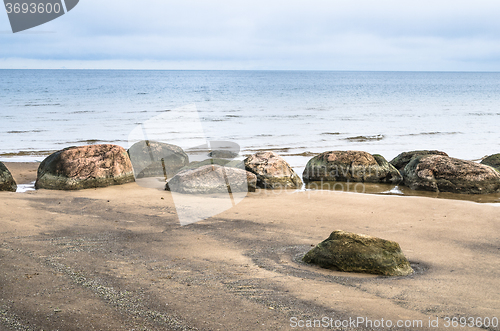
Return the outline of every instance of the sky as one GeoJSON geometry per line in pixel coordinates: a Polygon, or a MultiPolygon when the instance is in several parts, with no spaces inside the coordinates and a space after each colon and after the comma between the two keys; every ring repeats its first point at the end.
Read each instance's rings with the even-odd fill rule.
{"type": "Polygon", "coordinates": [[[383,0],[265,0],[190,0],[176,1],[154,0],[131,1],[125,0],[80,0],[79,4],[70,12],[50,22],[23,32],[12,34],[5,9],[0,12],[0,68],[150,69],[267,70],[352,70],[395,71],[500,71],[500,1],[496,0],[435,0],[431,1],[383,0]]]}

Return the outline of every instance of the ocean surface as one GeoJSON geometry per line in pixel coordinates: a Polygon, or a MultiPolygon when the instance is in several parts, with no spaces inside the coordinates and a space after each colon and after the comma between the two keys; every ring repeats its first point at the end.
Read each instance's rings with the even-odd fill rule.
{"type": "MultiPolygon", "coordinates": [[[[401,152],[419,149],[435,149],[445,151],[451,156],[469,160],[478,160],[487,155],[500,153],[500,73],[472,72],[341,72],[319,71],[164,71],[76,70],[0,70],[0,161],[41,161],[50,152],[70,146],[98,143],[113,143],[128,148],[130,133],[141,124],[181,110],[187,106],[195,109],[203,131],[197,133],[198,137],[210,141],[231,141],[239,145],[243,155],[262,150],[272,150],[285,157],[297,171],[301,172],[308,160],[316,153],[332,150],[359,150],[381,154],[390,160],[401,152]]],[[[175,117],[167,117],[169,122],[163,133],[165,142],[175,143],[186,139],[184,127],[191,125],[185,121],[177,123],[175,117]]]]}

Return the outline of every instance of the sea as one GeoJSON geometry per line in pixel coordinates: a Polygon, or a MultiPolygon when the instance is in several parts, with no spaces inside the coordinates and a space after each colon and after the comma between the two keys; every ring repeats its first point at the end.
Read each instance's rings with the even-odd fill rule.
{"type": "Polygon", "coordinates": [[[0,70],[0,161],[41,161],[52,152],[71,146],[108,143],[129,147],[131,132],[149,121],[167,121],[161,137],[164,142],[187,146],[185,127],[193,125],[202,129],[193,131],[197,141],[231,141],[239,146],[241,156],[264,150],[272,150],[283,156],[300,174],[308,161],[316,153],[335,150],[359,150],[383,155],[389,161],[401,152],[424,149],[441,150],[456,158],[477,161],[486,156],[500,152],[500,72],[352,72],[330,71],[153,71],[131,70],[0,70]],[[181,113],[186,109],[195,110],[196,116],[189,121],[176,121],[176,117],[168,114],[181,113]]]}

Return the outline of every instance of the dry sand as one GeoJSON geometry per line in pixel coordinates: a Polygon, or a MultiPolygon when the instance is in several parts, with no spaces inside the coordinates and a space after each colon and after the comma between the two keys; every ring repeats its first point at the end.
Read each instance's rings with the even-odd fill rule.
{"type": "MultiPolygon", "coordinates": [[[[285,192],[261,191],[250,195],[234,208],[200,222],[180,227],[170,192],[144,188],[133,183],[120,186],[71,192],[42,190],[23,193],[0,192],[0,330],[287,330],[314,329],[294,327],[296,322],[326,317],[341,320],[362,317],[376,321],[421,320],[424,327],[393,327],[394,330],[462,330],[471,328],[445,328],[445,317],[500,318],[500,227],[498,206],[461,201],[414,197],[383,196],[322,191],[310,192],[285,192]],[[302,264],[300,260],[304,253],[338,229],[375,236],[398,242],[416,271],[412,276],[392,278],[337,272],[302,264]],[[439,319],[439,328],[428,327],[429,320],[439,319]]],[[[37,164],[7,164],[19,183],[33,181],[37,164]]],[[[376,328],[352,325],[344,330],[370,330],[376,328]]]]}

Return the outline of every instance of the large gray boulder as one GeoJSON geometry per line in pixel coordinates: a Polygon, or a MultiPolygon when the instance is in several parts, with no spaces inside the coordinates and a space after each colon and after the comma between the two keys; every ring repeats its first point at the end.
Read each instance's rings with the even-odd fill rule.
{"type": "Polygon", "coordinates": [[[144,140],[136,143],[129,148],[128,152],[134,169],[135,178],[163,177],[172,178],[180,169],[189,164],[189,158],[182,148],[178,146],[170,144],[153,141],[144,140]]]}
{"type": "Polygon", "coordinates": [[[492,167],[496,169],[498,171],[500,171],[500,152],[499,154],[495,154],[487,157],[481,161],[481,164],[487,165],[492,167]]]}
{"type": "Polygon", "coordinates": [[[119,146],[108,144],[92,145],[77,147],[70,147],[57,152],[47,157],[40,165],[38,169],[35,188],[40,189],[69,190],[74,190],[109,186],[122,184],[134,181],[132,165],[125,149],[119,146]]]}
{"type": "Polygon", "coordinates": [[[408,163],[410,162],[413,157],[424,155],[438,155],[449,156],[444,152],[443,152],[435,150],[417,150],[415,151],[405,152],[401,153],[392,160],[390,162],[393,166],[401,172],[404,177],[404,175],[403,170],[408,163]]]}
{"type": "Polygon", "coordinates": [[[446,192],[470,194],[487,194],[500,192],[500,173],[491,167],[473,162],[458,159],[440,155],[424,155],[415,157],[408,163],[404,169],[404,184],[410,188],[416,190],[423,190],[437,192],[446,192]]]}
{"type": "Polygon", "coordinates": [[[389,276],[405,276],[414,272],[403,253],[398,243],[374,237],[358,234],[346,232],[339,230],[331,233],[329,237],[307,253],[303,258],[304,262],[321,266],[322,267],[347,272],[355,272],[375,274],[389,276]]]}
{"type": "Polygon", "coordinates": [[[198,168],[207,165],[213,165],[211,164],[227,167],[245,169],[245,166],[243,161],[239,160],[231,160],[215,158],[211,158],[201,161],[195,161],[191,162],[187,165],[180,169],[179,172],[186,170],[189,170],[198,168]]]}
{"type": "Polygon", "coordinates": [[[15,192],[17,189],[17,185],[12,175],[5,165],[1,162],[0,163],[0,191],[10,191],[15,192]]]}
{"type": "Polygon", "coordinates": [[[174,192],[189,194],[231,193],[255,191],[257,177],[253,174],[242,169],[227,167],[216,165],[207,165],[197,168],[180,172],[170,179],[166,185],[165,189],[174,192]]]}
{"type": "Polygon", "coordinates": [[[302,181],[300,178],[286,161],[282,157],[271,151],[267,152],[259,152],[248,157],[244,160],[246,170],[253,173],[257,176],[257,187],[274,189],[281,188],[302,188],[302,181]]]}
{"type": "Polygon", "coordinates": [[[321,181],[361,182],[384,183],[392,183],[396,184],[400,182],[402,178],[398,170],[388,162],[383,156],[376,154],[372,155],[366,152],[360,151],[329,151],[318,155],[312,158],[307,164],[303,173],[304,182],[321,181]]]}

